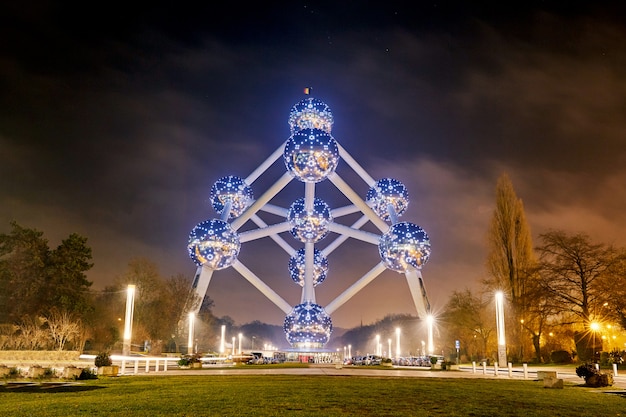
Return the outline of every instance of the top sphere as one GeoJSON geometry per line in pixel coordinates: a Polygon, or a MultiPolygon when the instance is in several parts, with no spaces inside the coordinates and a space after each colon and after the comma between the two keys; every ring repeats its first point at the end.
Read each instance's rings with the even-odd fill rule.
{"type": "Polygon", "coordinates": [[[308,128],[314,128],[322,130],[330,134],[334,120],[331,110],[325,103],[318,99],[308,97],[293,106],[290,112],[288,121],[292,135],[297,131],[308,128]]]}

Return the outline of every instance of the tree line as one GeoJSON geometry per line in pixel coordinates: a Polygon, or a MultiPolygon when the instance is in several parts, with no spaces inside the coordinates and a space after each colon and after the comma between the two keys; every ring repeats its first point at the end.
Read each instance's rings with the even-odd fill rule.
{"type": "MultiPolygon", "coordinates": [[[[478,289],[454,291],[450,296],[436,327],[437,352],[455,353],[457,339],[465,358],[478,360],[495,357],[496,342],[494,291],[502,291],[506,297],[506,331],[509,360],[546,362],[554,351],[566,352],[582,361],[593,359],[599,352],[619,347],[610,345],[611,338],[603,339],[608,329],[614,334],[622,333],[626,326],[626,249],[593,241],[587,234],[550,230],[538,235],[538,244],[534,244],[521,199],[517,197],[510,178],[504,173],[498,180],[495,189],[495,205],[491,222],[486,234],[485,278],[478,284],[478,289]]],[[[86,274],[93,266],[91,249],[86,238],[73,232],[55,248],[50,248],[43,232],[10,222],[10,232],[0,234],[0,348],[69,349],[100,351],[120,348],[127,286],[132,283],[136,288],[133,328],[133,350],[149,349],[154,353],[165,351],[181,351],[187,342],[186,312],[201,305],[195,327],[195,348],[204,352],[218,350],[220,326],[225,324],[235,334],[243,330],[257,341],[275,339],[277,326],[267,327],[255,322],[239,327],[228,317],[215,317],[212,313],[213,302],[208,296],[201,300],[191,291],[189,279],[181,274],[166,278],[160,274],[155,263],[143,258],[131,259],[125,272],[102,291],[93,291],[86,274]]],[[[376,324],[350,330],[330,344],[351,344],[357,349],[368,350],[374,333],[400,326],[412,355],[421,352],[423,321],[411,316],[387,316],[376,324]]],[[[383,341],[394,336],[383,334],[383,341]]]]}
{"type": "Polygon", "coordinates": [[[0,349],[66,349],[98,351],[117,349],[121,346],[127,286],[131,284],[136,286],[133,326],[133,351],[148,348],[154,353],[170,349],[176,352],[187,340],[186,311],[201,304],[196,326],[197,341],[206,351],[214,349],[216,328],[224,324],[234,325],[229,317],[217,318],[212,313],[213,301],[208,297],[201,301],[191,292],[189,279],[181,274],[167,278],[162,276],[153,262],[142,258],[136,258],[129,261],[126,271],[115,279],[114,284],[95,292],[86,274],[93,267],[92,252],[85,237],[72,233],[55,248],[51,248],[43,232],[10,222],[10,232],[0,234],[0,349]]]}
{"type": "Polygon", "coordinates": [[[472,291],[468,289],[453,292],[446,306],[442,323],[448,336],[447,349],[451,349],[453,339],[460,340],[466,356],[476,358],[494,358],[495,341],[494,291],[503,291],[506,297],[505,322],[509,359],[516,362],[530,360],[545,362],[550,360],[550,354],[555,351],[566,351],[583,361],[593,360],[602,351],[624,349],[610,344],[612,336],[626,329],[626,249],[607,244],[595,242],[585,233],[569,233],[559,230],[551,230],[538,235],[538,244],[534,247],[522,200],[518,198],[508,175],[503,174],[497,182],[495,192],[495,206],[490,226],[486,236],[488,255],[486,261],[486,278],[480,283],[479,290],[472,291]]]}

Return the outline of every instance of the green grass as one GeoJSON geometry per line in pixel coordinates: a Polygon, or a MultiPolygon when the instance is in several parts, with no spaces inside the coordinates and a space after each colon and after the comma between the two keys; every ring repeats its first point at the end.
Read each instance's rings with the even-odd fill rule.
{"type": "Polygon", "coordinates": [[[440,378],[398,377],[252,375],[207,375],[171,376],[132,376],[85,381],[66,389],[61,387],[18,389],[0,385],[0,415],[5,416],[173,416],[377,416],[553,416],[626,416],[626,397],[604,393],[600,390],[567,384],[564,389],[545,389],[541,383],[536,381],[440,378]]]}

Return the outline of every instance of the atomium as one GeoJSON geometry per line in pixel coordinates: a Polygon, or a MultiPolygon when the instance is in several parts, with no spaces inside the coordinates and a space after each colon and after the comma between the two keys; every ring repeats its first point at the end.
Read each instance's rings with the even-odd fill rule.
{"type": "Polygon", "coordinates": [[[203,221],[189,234],[188,253],[198,267],[193,287],[199,297],[204,297],[214,272],[231,266],[285,313],[283,328],[287,340],[295,350],[310,352],[321,351],[329,340],[333,327],[331,315],[372,280],[388,270],[404,274],[419,315],[424,319],[430,310],[420,271],[430,257],[431,248],[429,237],[421,227],[409,222],[398,222],[398,218],[406,213],[409,202],[407,187],[394,178],[372,179],[338,143],[331,133],[334,120],[330,108],[318,99],[307,97],[293,106],[289,115],[290,136],[274,153],[246,178],[227,176],[217,179],[210,191],[211,206],[222,218],[203,221]],[[269,238],[290,255],[288,269],[290,277],[301,289],[300,303],[293,307],[237,258],[244,242],[269,238]],[[374,256],[359,260],[359,264],[373,263],[367,272],[323,308],[317,301],[314,289],[328,278],[328,256],[351,237],[378,247],[371,252],[374,256]],[[255,180],[281,159],[287,172],[255,201],[252,190],[255,180]],[[332,209],[327,203],[316,195],[320,183],[328,179],[346,199],[346,205],[332,209]],[[293,179],[303,183],[305,197],[296,199],[289,207],[282,207],[273,200],[293,179]],[[366,195],[363,200],[336,171],[339,163],[346,163],[366,185],[366,195]],[[270,225],[256,213],[263,211],[280,217],[282,221],[270,225]],[[315,245],[334,234],[338,235],[321,250],[315,245]],[[361,212],[361,219],[350,223],[343,216],[361,212]],[[291,247],[290,238],[305,246],[297,250],[291,247]]]}

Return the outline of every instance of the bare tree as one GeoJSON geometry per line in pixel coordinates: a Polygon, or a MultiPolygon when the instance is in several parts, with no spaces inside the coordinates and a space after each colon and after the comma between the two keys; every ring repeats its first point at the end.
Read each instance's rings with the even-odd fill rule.
{"type": "MultiPolygon", "coordinates": [[[[487,237],[488,246],[487,269],[490,276],[484,283],[489,288],[493,290],[502,290],[506,295],[510,307],[506,317],[514,344],[523,348],[524,342],[521,333],[521,325],[526,313],[527,291],[528,281],[532,278],[532,274],[536,261],[533,251],[530,229],[526,220],[522,200],[517,197],[511,181],[507,174],[502,174],[496,184],[496,205],[487,237]]],[[[518,353],[523,357],[523,349],[518,353]]]]}
{"type": "MultiPolygon", "coordinates": [[[[589,237],[582,233],[569,235],[562,231],[553,231],[540,235],[542,245],[537,248],[540,258],[541,287],[549,294],[549,302],[554,311],[566,317],[572,317],[582,330],[576,341],[580,349],[589,350],[589,335],[595,331],[590,327],[594,321],[603,321],[609,313],[605,309],[605,304],[610,293],[606,286],[607,282],[623,280],[619,267],[623,261],[623,252],[604,244],[592,243],[589,237]]],[[[579,356],[585,359],[590,352],[579,352],[579,356]]],[[[594,341],[591,351],[597,351],[594,341]]]]}
{"type": "Polygon", "coordinates": [[[460,292],[454,291],[451,296],[444,310],[443,319],[449,334],[453,334],[459,340],[466,350],[469,356],[479,356],[483,358],[487,356],[489,352],[489,342],[494,331],[495,323],[493,310],[488,307],[492,304],[482,297],[473,295],[469,289],[460,292]]]}
{"type": "Polygon", "coordinates": [[[24,316],[18,326],[19,328],[19,333],[15,341],[15,349],[22,349],[35,350],[47,347],[49,340],[49,334],[42,328],[46,320],[42,317],[24,316]]]}
{"type": "Polygon", "coordinates": [[[82,332],[82,325],[80,319],[67,311],[63,311],[53,308],[45,317],[44,319],[47,324],[50,336],[54,342],[55,348],[60,351],[63,350],[68,342],[74,341],[80,337],[82,332]]]}

